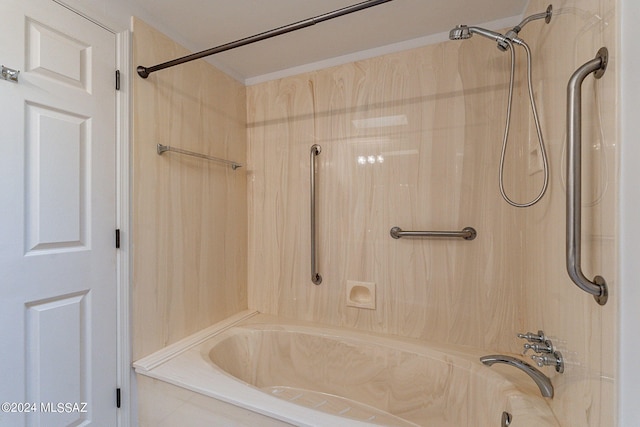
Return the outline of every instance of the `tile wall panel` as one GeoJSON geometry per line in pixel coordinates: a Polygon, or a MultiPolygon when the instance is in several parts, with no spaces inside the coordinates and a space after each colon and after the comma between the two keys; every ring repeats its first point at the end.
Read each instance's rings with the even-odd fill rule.
{"type": "Polygon", "coordinates": [[[445,43],[248,87],[249,185],[250,306],[271,313],[410,336],[490,347],[502,344],[502,325],[517,322],[521,286],[522,240],[518,213],[501,202],[497,184],[497,175],[508,74],[508,58],[482,40],[473,39],[466,43],[445,43]],[[317,159],[319,269],[325,280],[319,287],[310,283],[309,178],[309,148],[316,142],[323,147],[317,159]],[[480,233],[473,242],[458,240],[393,240],[388,231],[395,225],[407,230],[454,230],[473,225],[480,233]],[[351,309],[345,305],[346,280],[376,282],[378,310],[351,309]],[[485,59],[491,73],[472,73],[485,59]]]}
{"type": "MultiPolygon", "coordinates": [[[[525,212],[527,260],[524,266],[525,300],[529,302],[522,307],[525,321],[525,329],[543,328],[554,340],[566,358],[567,367],[564,374],[552,377],[558,393],[552,404],[563,426],[615,426],[617,358],[616,326],[617,294],[617,191],[619,187],[618,78],[618,52],[616,2],[611,0],[594,0],[584,1],[566,0],[553,3],[554,16],[543,36],[539,37],[533,24],[522,31],[522,36],[530,41],[537,66],[534,70],[538,94],[544,107],[542,117],[552,162],[550,193],[543,203],[525,212]],[[610,294],[606,306],[600,306],[569,279],[565,268],[566,156],[566,121],[557,119],[566,115],[566,90],[569,78],[576,69],[596,56],[596,52],[603,46],[607,47],[610,55],[608,69],[600,80],[588,75],[582,86],[583,107],[582,164],[582,268],[587,279],[601,274],[607,281],[610,294]]],[[[547,3],[542,1],[531,1],[530,11],[545,10],[547,3]]]]}
{"type": "MultiPolygon", "coordinates": [[[[204,160],[173,153],[156,154],[157,143],[245,163],[246,153],[246,98],[244,86],[201,60],[152,74],[147,80],[133,77],[133,193],[132,197],[133,265],[133,358],[138,359],[246,308],[247,304],[247,266],[246,261],[247,225],[246,167],[236,170],[204,160]]],[[[190,53],[142,21],[135,19],[133,36],[134,65],[143,64],[149,66],[190,53]]]]}

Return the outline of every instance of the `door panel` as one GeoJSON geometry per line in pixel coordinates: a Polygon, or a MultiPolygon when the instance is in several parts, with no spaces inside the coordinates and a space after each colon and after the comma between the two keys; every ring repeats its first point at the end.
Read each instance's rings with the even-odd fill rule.
{"type": "Polygon", "coordinates": [[[114,244],[116,221],[116,107],[114,82],[116,42],[115,35],[50,0],[1,0],[0,5],[0,28],[12,37],[0,37],[0,63],[21,70],[18,83],[0,80],[0,99],[4,108],[0,118],[0,200],[0,401],[35,404],[35,412],[0,412],[0,426],[116,426],[115,398],[117,349],[116,289],[116,250],[114,244]]]}
{"type": "Polygon", "coordinates": [[[26,28],[26,63],[25,70],[47,76],[60,82],[75,87],[83,89],[91,93],[90,81],[88,77],[91,76],[91,54],[92,50],[90,46],[63,33],[34,20],[27,19],[26,28]]]}
{"type": "MultiPolygon", "coordinates": [[[[26,402],[42,402],[46,404],[52,402],[88,402],[90,398],[87,381],[91,374],[90,358],[91,353],[90,342],[91,305],[90,294],[86,291],[76,294],[66,295],[47,300],[28,303],[26,321],[26,343],[29,350],[26,356],[26,381],[27,389],[26,402]]],[[[81,425],[87,418],[82,410],[76,411],[47,413],[43,409],[38,416],[41,426],[70,425],[81,425]]]]}
{"type": "Polygon", "coordinates": [[[90,240],[89,217],[90,211],[89,206],[91,183],[86,180],[90,170],[91,135],[89,131],[91,126],[91,118],[34,104],[26,103],[25,110],[25,172],[26,194],[25,198],[27,254],[49,253],[53,250],[64,252],[70,249],[88,249],[90,240]]]}

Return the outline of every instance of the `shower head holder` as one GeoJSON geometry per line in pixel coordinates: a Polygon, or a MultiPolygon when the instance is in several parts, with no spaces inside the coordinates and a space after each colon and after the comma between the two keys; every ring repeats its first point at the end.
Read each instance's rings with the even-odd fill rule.
{"type": "Polygon", "coordinates": [[[550,23],[553,11],[552,5],[549,5],[545,12],[528,16],[517,25],[511,29],[504,35],[496,32],[479,27],[463,25],[458,25],[451,30],[449,34],[449,40],[462,40],[470,38],[474,34],[478,34],[493,40],[497,42],[497,47],[502,51],[506,51],[509,47],[509,42],[520,44],[521,40],[517,36],[524,26],[530,22],[535,20],[544,19],[546,24],[550,23]]]}

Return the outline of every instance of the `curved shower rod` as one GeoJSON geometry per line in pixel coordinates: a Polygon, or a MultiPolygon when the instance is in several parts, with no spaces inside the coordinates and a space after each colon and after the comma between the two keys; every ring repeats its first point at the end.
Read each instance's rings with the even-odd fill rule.
{"type": "Polygon", "coordinates": [[[146,79],[151,73],[215,54],[233,49],[294,31],[315,25],[315,24],[329,20],[392,1],[393,0],[369,0],[349,6],[290,24],[219,46],[149,67],[138,65],[137,70],[139,76],[146,79]]]}

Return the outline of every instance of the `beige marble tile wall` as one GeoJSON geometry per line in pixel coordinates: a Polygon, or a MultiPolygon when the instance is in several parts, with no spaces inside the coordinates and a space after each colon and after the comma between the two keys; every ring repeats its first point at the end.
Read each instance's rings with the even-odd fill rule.
{"type": "MultiPolygon", "coordinates": [[[[204,160],[173,153],[156,154],[156,143],[163,144],[244,163],[246,155],[246,95],[244,86],[201,60],[155,73],[146,80],[136,77],[133,81],[134,101],[132,226],[133,232],[133,358],[138,359],[246,308],[247,304],[247,204],[245,168],[236,170],[204,160]]],[[[140,20],[135,20],[133,35],[133,64],[152,65],[190,53],[140,20]]]]}
{"type": "MultiPolygon", "coordinates": [[[[520,33],[532,47],[534,58],[534,85],[551,162],[550,191],[538,206],[524,210],[510,207],[501,199],[498,188],[498,168],[507,97],[509,55],[499,52],[490,41],[478,37],[462,42],[447,42],[248,87],[249,239],[249,306],[267,313],[439,341],[485,347],[492,351],[520,352],[522,343],[514,335],[520,331],[546,329],[567,358],[567,371],[561,377],[545,367],[558,389],[553,405],[563,426],[615,426],[616,190],[618,186],[616,104],[616,13],[614,0],[566,0],[553,3],[555,13],[551,23],[533,22],[520,33]],[[601,274],[609,281],[612,295],[604,308],[570,282],[565,269],[565,189],[564,185],[566,88],[570,75],[606,44],[612,55],[611,68],[600,82],[591,77],[584,83],[584,180],[583,267],[588,277],[601,274]],[[317,159],[319,269],[324,281],[320,286],[311,284],[309,260],[309,148],[316,142],[323,147],[317,159]],[[471,225],[479,231],[475,241],[393,240],[388,230],[396,225],[406,229],[458,229],[471,225]],[[346,307],[345,285],[349,279],[376,283],[376,311],[346,307]]],[[[506,192],[519,202],[537,195],[542,179],[531,152],[537,145],[524,78],[524,56],[519,48],[519,68],[506,169],[506,192]]],[[[549,3],[532,0],[528,13],[543,12],[549,3]]]]}
{"type": "Polygon", "coordinates": [[[249,305],[264,312],[433,340],[490,347],[506,347],[513,339],[505,334],[505,325],[522,324],[519,307],[523,296],[521,213],[507,207],[500,199],[497,178],[508,74],[508,58],[485,40],[475,38],[463,43],[444,43],[248,87],[249,237],[249,305]],[[323,147],[317,159],[319,268],[324,281],[317,287],[310,282],[309,177],[309,149],[316,142],[323,147]],[[393,240],[388,231],[395,225],[407,230],[458,230],[471,225],[479,231],[477,240],[393,240]],[[346,286],[348,279],[376,283],[376,311],[346,307],[346,286]]]}
{"type": "MultiPolygon", "coordinates": [[[[524,279],[526,304],[522,307],[525,330],[543,329],[554,338],[566,359],[566,372],[553,378],[557,393],[553,405],[563,426],[614,426],[616,413],[615,380],[617,373],[616,313],[618,289],[617,272],[617,206],[619,140],[617,100],[618,68],[617,12],[615,0],[564,0],[553,2],[554,17],[540,38],[537,26],[532,25],[521,32],[522,37],[531,42],[535,61],[536,89],[542,104],[545,134],[551,155],[551,182],[549,194],[541,204],[524,212],[526,258],[524,279]],[[602,45],[609,49],[610,61],[605,75],[599,80],[589,75],[583,85],[583,175],[582,268],[588,279],[600,274],[607,280],[610,294],[608,304],[600,306],[569,279],[565,269],[566,124],[563,119],[566,112],[566,87],[571,74],[580,66],[594,57],[602,45]]],[[[530,2],[529,13],[544,10],[549,3],[538,0],[530,2]]]]}

